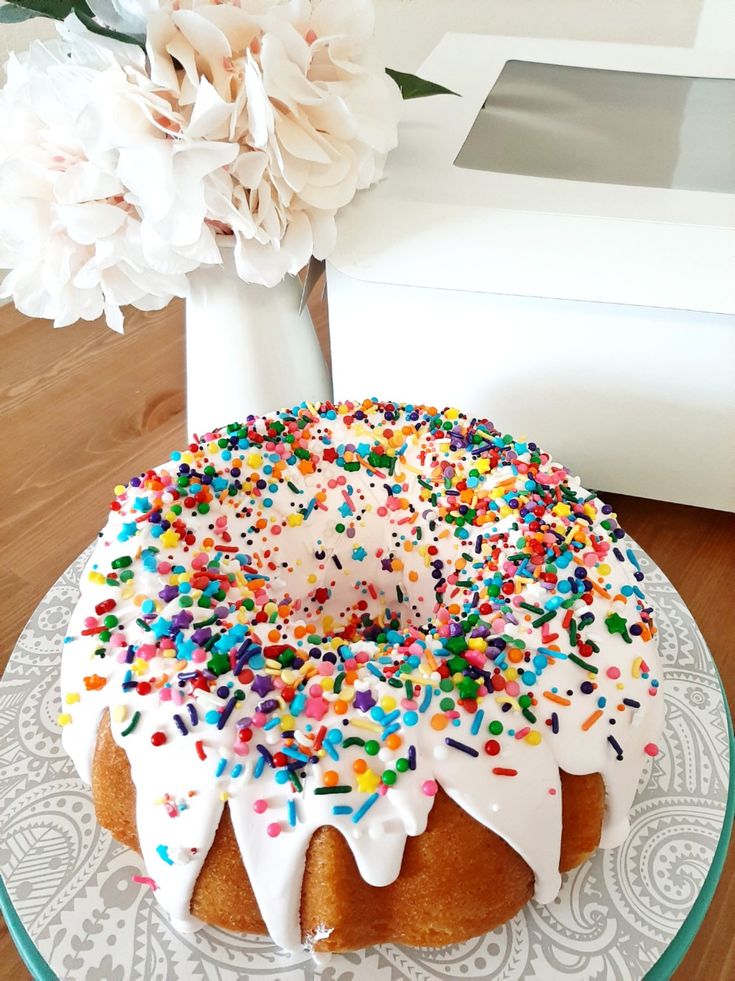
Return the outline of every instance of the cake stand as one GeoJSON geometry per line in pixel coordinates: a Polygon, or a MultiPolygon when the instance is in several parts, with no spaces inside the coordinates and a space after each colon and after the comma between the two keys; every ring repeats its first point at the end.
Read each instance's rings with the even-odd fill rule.
{"type": "Polygon", "coordinates": [[[656,609],[666,688],[666,721],[661,754],[643,775],[631,816],[631,834],[620,848],[602,852],[565,877],[561,895],[545,908],[531,903],[509,923],[484,936],[439,951],[387,944],[315,963],[308,954],[288,954],[263,937],[237,936],[208,926],[195,935],[178,935],[146,889],[131,880],[143,870],[138,856],[115,842],[96,823],[90,795],[63,751],[56,719],[59,712],[58,680],[61,643],[71,611],[79,595],[78,582],[88,550],[73,563],[48,592],[21,635],[0,686],[0,907],[20,954],[35,978],[131,981],[192,977],[230,981],[244,976],[305,981],[320,978],[384,981],[475,978],[605,979],[664,981],[681,961],[702,922],[721,873],[729,841],[735,803],[732,724],[716,666],[689,611],[663,573],[631,541],[646,576],[646,592],[656,609]]]}

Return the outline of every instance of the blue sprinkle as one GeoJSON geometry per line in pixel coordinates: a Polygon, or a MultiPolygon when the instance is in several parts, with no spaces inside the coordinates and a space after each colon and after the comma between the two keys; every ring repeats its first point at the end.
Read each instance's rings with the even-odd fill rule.
{"type": "Polygon", "coordinates": [[[237,778],[242,773],[243,769],[242,764],[238,763],[232,768],[231,774],[231,778],[237,778]]]}
{"type": "Polygon", "coordinates": [[[368,670],[377,677],[381,680],[386,681],[385,677],[381,671],[377,667],[374,663],[369,661],[366,665],[368,670]]]}
{"type": "Polygon", "coordinates": [[[291,827],[295,827],[296,823],[296,804],[293,798],[289,799],[287,804],[288,810],[288,822],[291,827]]]}
{"type": "Polygon", "coordinates": [[[427,686],[425,692],[419,711],[421,713],[425,713],[429,706],[431,702],[433,694],[432,686],[427,686]]]}
{"type": "Polygon", "coordinates": [[[361,820],[371,807],[375,804],[379,797],[379,793],[374,793],[369,796],[361,806],[354,814],[351,822],[356,824],[361,820]]]}
{"type": "Polygon", "coordinates": [[[334,805],[331,812],[335,815],[347,815],[352,813],[353,809],[351,806],[343,805],[334,805]]]}
{"type": "Polygon", "coordinates": [[[171,859],[168,854],[168,846],[162,844],[157,846],[156,850],[160,858],[168,865],[172,866],[175,864],[171,859]]]}
{"type": "Polygon", "coordinates": [[[309,757],[300,752],[292,747],[285,747],[281,749],[282,753],[287,756],[305,763],[309,763],[309,757]]]}
{"type": "Polygon", "coordinates": [[[471,734],[476,735],[479,733],[482,723],[484,716],[484,710],[480,709],[475,713],[471,727],[471,734]]]}
{"type": "Polygon", "coordinates": [[[261,777],[266,765],[266,761],[264,757],[260,756],[255,765],[253,773],[255,779],[261,777]]]}
{"type": "Polygon", "coordinates": [[[334,761],[339,761],[339,756],[333,745],[328,740],[324,740],[322,747],[334,761]]]}

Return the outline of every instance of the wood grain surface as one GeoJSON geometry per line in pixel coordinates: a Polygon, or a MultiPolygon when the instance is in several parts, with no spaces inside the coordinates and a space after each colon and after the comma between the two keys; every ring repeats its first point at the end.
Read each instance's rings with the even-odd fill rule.
{"type": "MultiPolygon", "coordinates": [[[[160,314],[129,313],[125,336],[117,336],[98,322],[55,330],[46,322],[28,319],[9,306],[0,307],[0,403],[4,456],[0,474],[0,530],[3,560],[0,567],[0,671],[4,668],[19,633],[49,586],[92,539],[104,521],[113,486],[143,468],[161,463],[184,439],[184,359],[181,303],[174,303],[160,314]]],[[[664,570],[689,606],[703,632],[718,665],[731,706],[735,695],[735,515],[609,494],[604,496],[615,506],[623,526],[664,570]]],[[[731,848],[720,885],[699,934],[675,978],[679,980],[730,981],[735,975],[735,851],[731,848]]],[[[0,981],[21,981],[29,976],[0,920],[0,981]]],[[[314,310],[323,340],[326,336],[324,310],[314,310]]]]}

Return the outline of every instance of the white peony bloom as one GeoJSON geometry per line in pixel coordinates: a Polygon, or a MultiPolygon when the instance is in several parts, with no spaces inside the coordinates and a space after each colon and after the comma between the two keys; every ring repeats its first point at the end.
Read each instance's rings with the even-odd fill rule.
{"type": "MultiPolygon", "coordinates": [[[[7,83],[0,95],[0,267],[10,270],[0,287],[0,297],[12,297],[18,309],[31,316],[53,319],[56,327],[104,315],[112,329],[122,330],[121,305],[132,304],[144,310],[160,309],[174,296],[187,295],[187,273],[204,263],[218,263],[222,260],[212,232],[203,222],[182,248],[156,235],[142,220],[140,204],[120,172],[120,141],[125,138],[143,159],[156,154],[169,161],[172,171],[200,174],[201,147],[193,147],[194,164],[185,164],[189,145],[174,144],[154,117],[169,106],[157,95],[145,71],[145,56],[137,47],[91,36],[73,17],[62,28],[63,40],[47,43],[35,42],[24,56],[10,55],[7,83]],[[119,130],[114,146],[103,149],[96,113],[102,108],[109,124],[119,130]]],[[[214,170],[234,158],[234,148],[226,144],[211,144],[207,166],[214,170]]],[[[184,189],[196,181],[196,176],[183,184],[184,189]]]]}
{"type": "Polygon", "coordinates": [[[302,268],[312,255],[323,259],[335,243],[335,212],[382,175],[386,154],[396,145],[401,96],[381,65],[372,65],[368,54],[374,19],[370,0],[241,0],[232,4],[200,0],[94,0],[100,20],[129,33],[145,33],[147,58],[139,48],[88,33],[73,14],[60,27],[60,41],[34,44],[26,55],[10,58],[7,84],[0,94],[0,267],[11,270],[0,287],[0,297],[12,296],[19,309],[33,316],[53,318],[56,326],[104,315],[112,328],[122,330],[121,304],[152,310],[187,292],[187,274],[203,264],[221,264],[218,236],[229,236],[240,278],[270,287],[302,268]]]}
{"type": "MultiPolygon", "coordinates": [[[[195,195],[190,188],[183,196],[159,167],[146,165],[135,151],[128,152],[123,175],[142,202],[142,213],[162,239],[180,247],[195,233],[203,208],[210,226],[234,237],[236,269],[243,280],[273,286],[288,273],[296,274],[312,255],[324,259],[335,241],[335,212],[350,201],[358,189],[367,187],[381,178],[387,153],[397,144],[397,125],[401,107],[400,93],[381,65],[371,62],[369,42],[374,28],[372,0],[241,0],[232,4],[205,0],[163,0],[149,13],[146,46],[152,83],[171,106],[169,130],[174,140],[205,144],[224,140],[238,147],[234,161],[203,178],[195,195]],[[186,215],[174,206],[163,213],[164,200],[173,204],[174,196],[188,201],[186,215]]],[[[123,29],[134,31],[141,0],[114,0],[123,29]]]]}

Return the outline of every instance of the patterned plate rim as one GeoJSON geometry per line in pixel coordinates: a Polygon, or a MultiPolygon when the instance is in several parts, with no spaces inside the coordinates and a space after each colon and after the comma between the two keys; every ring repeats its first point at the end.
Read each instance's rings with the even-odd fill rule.
{"type": "MultiPolygon", "coordinates": [[[[705,650],[713,665],[722,695],[728,732],[728,740],[730,753],[728,794],[721,832],[711,866],[697,898],[689,913],[670,943],[654,966],[646,974],[642,981],[667,981],[682,962],[700,928],[711,903],[722,873],[729,847],[735,819],[735,734],[728,700],[716,662],[690,610],[679,594],[671,584],[700,635],[705,650]]],[[[4,879],[0,875],[0,910],[10,935],[22,960],[35,981],[58,981],[57,977],[39,951],[23,924],[10,898],[4,879]]],[[[636,547],[658,571],[663,571],[636,542],[636,547]]],[[[8,666],[17,648],[16,644],[8,661],[8,666]]],[[[27,622],[32,622],[38,606],[27,622]]]]}

